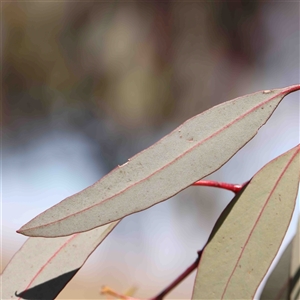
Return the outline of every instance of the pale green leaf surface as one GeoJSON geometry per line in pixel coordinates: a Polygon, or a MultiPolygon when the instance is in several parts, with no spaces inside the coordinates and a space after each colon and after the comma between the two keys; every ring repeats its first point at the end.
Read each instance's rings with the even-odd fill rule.
{"type": "Polygon", "coordinates": [[[295,205],[299,182],[299,157],[300,147],[299,145],[268,163],[255,175],[247,186],[228,206],[221,215],[214,228],[207,245],[203,251],[197,273],[193,293],[193,299],[253,299],[256,291],[278,251],[289,225],[295,205]]]}
{"type": "Polygon", "coordinates": [[[28,239],[14,256],[6,267],[1,275],[1,299],[54,299],[57,295],[72,278],[81,267],[90,255],[119,222],[114,222],[86,232],[65,237],[49,238],[32,237],[28,239]],[[16,297],[16,293],[23,298],[16,297]]]}
{"type": "Polygon", "coordinates": [[[30,236],[41,236],[48,237],[63,236],[92,229],[119,219],[125,216],[148,208],[173,196],[196,181],[214,172],[230,159],[238,150],[254,137],[258,130],[269,118],[284,96],[292,92],[300,89],[300,85],[295,85],[287,88],[256,92],[224,103],[214,107],[190,119],[152,146],[136,155],[126,163],[118,167],[93,185],[82,191],[66,199],[42,213],[23,226],[17,232],[30,236]]]}

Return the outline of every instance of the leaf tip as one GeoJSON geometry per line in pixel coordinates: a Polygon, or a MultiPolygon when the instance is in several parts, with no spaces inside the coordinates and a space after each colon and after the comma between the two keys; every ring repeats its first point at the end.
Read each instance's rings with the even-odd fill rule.
{"type": "Polygon", "coordinates": [[[24,226],[23,225],[20,229],[16,230],[16,234],[17,233],[24,235],[28,235],[26,233],[26,229],[23,229],[24,226]]]}

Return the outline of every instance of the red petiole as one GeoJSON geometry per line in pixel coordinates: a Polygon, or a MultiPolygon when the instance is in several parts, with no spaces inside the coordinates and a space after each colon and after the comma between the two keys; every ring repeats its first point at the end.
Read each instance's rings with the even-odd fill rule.
{"type": "Polygon", "coordinates": [[[220,182],[208,180],[200,180],[192,184],[192,186],[203,186],[214,187],[224,189],[231,191],[236,194],[245,186],[248,182],[241,184],[231,184],[223,182],[220,182]]]}

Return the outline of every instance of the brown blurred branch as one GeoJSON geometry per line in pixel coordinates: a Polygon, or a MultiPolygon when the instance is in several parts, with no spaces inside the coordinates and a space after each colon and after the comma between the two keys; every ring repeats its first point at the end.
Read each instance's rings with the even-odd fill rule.
{"type": "MultiPolygon", "coordinates": [[[[152,298],[147,299],[150,300],[161,300],[171,291],[189,275],[198,267],[200,260],[202,252],[202,250],[197,251],[198,255],[198,256],[194,263],[191,265],[181,274],[168,286],[161,292],[156,296],[152,298]]],[[[116,292],[110,288],[106,286],[104,286],[101,290],[102,295],[103,294],[110,295],[117,298],[121,299],[132,300],[142,300],[137,298],[133,298],[129,296],[120,294],[116,292]]]]}

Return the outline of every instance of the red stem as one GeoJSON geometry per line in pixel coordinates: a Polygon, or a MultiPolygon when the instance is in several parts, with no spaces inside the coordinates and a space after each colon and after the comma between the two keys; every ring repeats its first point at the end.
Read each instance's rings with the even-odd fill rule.
{"type": "Polygon", "coordinates": [[[202,251],[203,250],[199,251],[198,252],[198,256],[194,263],[190,266],[177,278],[167,287],[159,294],[155,297],[148,300],[161,300],[173,289],[190,274],[197,268],[201,257],[202,251]]]}
{"type": "Polygon", "coordinates": [[[242,184],[231,184],[223,182],[220,182],[208,180],[201,180],[192,184],[192,186],[206,186],[220,188],[225,189],[231,191],[236,194],[242,189],[247,182],[242,184]]]}

